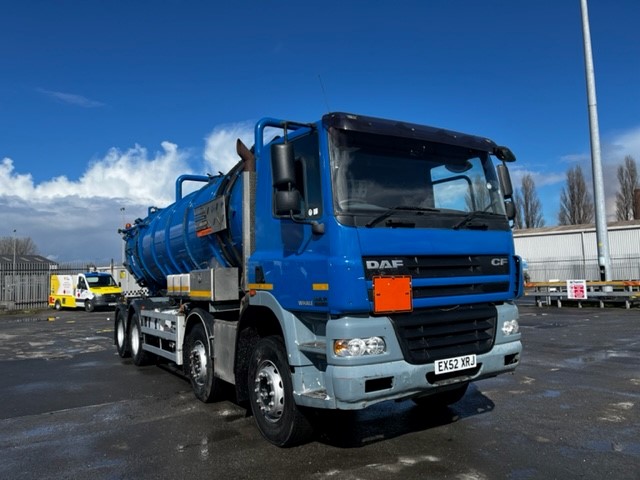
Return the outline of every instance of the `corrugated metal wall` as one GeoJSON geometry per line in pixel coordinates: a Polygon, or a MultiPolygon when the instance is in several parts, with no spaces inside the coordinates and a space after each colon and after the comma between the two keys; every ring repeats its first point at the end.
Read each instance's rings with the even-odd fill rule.
{"type": "MultiPolygon", "coordinates": [[[[568,226],[532,230],[514,231],[516,253],[527,260],[530,281],[566,280],[571,279],[601,280],[597,258],[597,244],[595,228],[591,225],[584,228],[577,226],[568,226]]],[[[612,278],[616,280],[640,280],[640,222],[621,222],[621,224],[613,224],[608,227],[609,246],[612,270],[612,278]]]]}

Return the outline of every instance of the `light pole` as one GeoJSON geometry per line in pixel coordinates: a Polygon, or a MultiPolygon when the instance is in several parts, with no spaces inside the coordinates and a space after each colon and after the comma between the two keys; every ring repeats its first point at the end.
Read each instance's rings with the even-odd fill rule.
{"type": "Polygon", "coordinates": [[[585,67],[585,73],[587,85],[587,90],[590,132],[594,194],[596,234],[598,258],[598,264],[600,268],[600,281],[612,281],[611,263],[609,251],[608,235],[606,215],[603,174],[602,170],[597,108],[594,70],[589,22],[587,0],[581,0],[581,8],[583,28],[585,67]]]}

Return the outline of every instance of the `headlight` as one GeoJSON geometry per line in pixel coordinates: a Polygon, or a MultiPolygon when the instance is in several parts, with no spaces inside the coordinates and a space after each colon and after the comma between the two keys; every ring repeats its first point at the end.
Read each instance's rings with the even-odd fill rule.
{"type": "Polygon", "coordinates": [[[506,321],[503,323],[502,330],[503,333],[508,336],[509,335],[517,334],[519,331],[519,324],[517,320],[513,319],[513,320],[506,321]]]}
{"type": "Polygon", "coordinates": [[[386,345],[384,339],[380,337],[375,336],[373,337],[365,338],[343,339],[334,340],[334,354],[339,357],[356,357],[368,355],[377,355],[385,353],[386,349],[386,345]]]}

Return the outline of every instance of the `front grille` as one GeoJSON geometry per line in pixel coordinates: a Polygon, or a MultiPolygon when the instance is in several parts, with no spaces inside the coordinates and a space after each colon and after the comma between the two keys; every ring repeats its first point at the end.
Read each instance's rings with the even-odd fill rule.
{"type": "Polygon", "coordinates": [[[488,304],[461,305],[449,308],[440,308],[428,309],[390,316],[395,329],[406,361],[412,364],[423,364],[430,363],[436,360],[472,354],[482,354],[488,352],[492,347],[494,342],[497,320],[497,311],[494,305],[488,304]]]}
{"type": "Polygon", "coordinates": [[[461,295],[468,295],[494,293],[508,291],[509,287],[509,282],[499,282],[497,283],[473,283],[449,285],[443,285],[416,287],[413,288],[413,299],[439,297],[461,295]]]}
{"type": "MultiPolygon", "coordinates": [[[[363,258],[366,280],[370,281],[378,275],[389,276],[404,275],[411,276],[413,283],[412,291],[413,299],[427,299],[431,298],[504,293],[510,292],[510,285],[509,280],[510,266],[509,255],[456,255],[434,256],[392,256],[388,257],[370,256],[363,258]],[[423,285],[427,282],[431,285],[423,285]]],[[[373,303],[374,291],[369,288],[369,298],[373,303]]],[[[450,299],[447,303],[454,303],[450,299]]]]}
{"type": "Polygon", "coordinates": [[[113,303],[118,301],[120,295],[118,294],[106,294],[102,295],[102,301],[105,303],[113,303]]]}
{"type": "Polygon", "coordinates": [[[470,277],[500,275],[509,275],[509,257],[505,255],[446,255],[444,256],[412,256],[364,257],[365,278],[369,280],[378,275],[409,275],[415,279],[465,277],[470,277]]]}

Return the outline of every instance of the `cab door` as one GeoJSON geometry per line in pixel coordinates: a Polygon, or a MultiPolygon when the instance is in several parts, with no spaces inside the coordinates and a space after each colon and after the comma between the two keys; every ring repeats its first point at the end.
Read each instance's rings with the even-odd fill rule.
{"type": "MultiPolygon", "coordinates": [[[[259,187],[262,197],[258,198],[256,207],[257,213],[256,251],[251,257],[249,270],[250,280],[270,291],[282,306],[291,311],[328,311],[329,280],[328,269],[329,247],[328,236],[324,230],[327,225],[322,184],[322,165],[318,131],[304,128],[290,135],[288,140],[292,144],[294,157],[292,186],[299,194],[294,214],[277,211],[275,197],[277,193],[273,185],[272,175],[270,162],[262,162],[258,176],[259,187]]],[[[269,149],[265,148],[263,155],[270,159],[269,149]]]]}
{"type": "Polygon", "coordinates": [[[75,296],[77,304],[83,304],[85,300],[90,299],[92,296],[87,283],[86,279],[83,275],[79,275],[76,287],[76,291],[75,296]]]}

